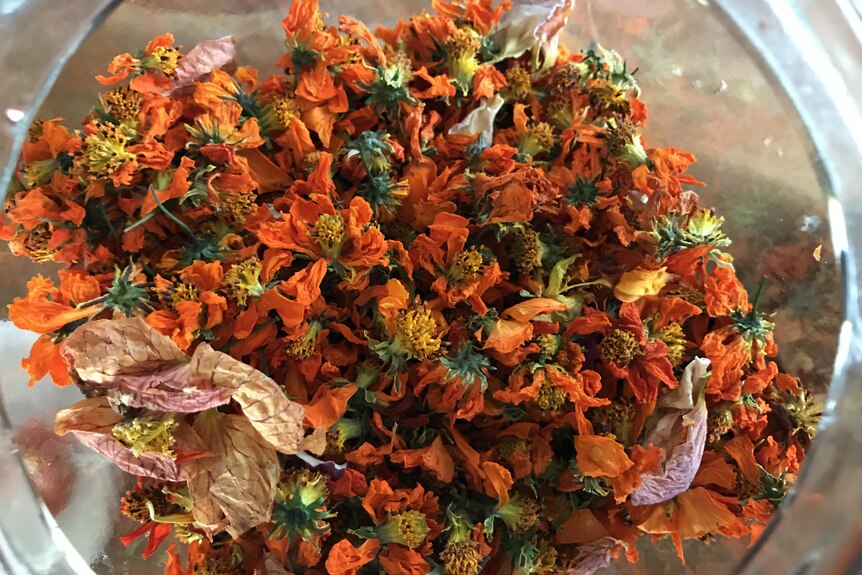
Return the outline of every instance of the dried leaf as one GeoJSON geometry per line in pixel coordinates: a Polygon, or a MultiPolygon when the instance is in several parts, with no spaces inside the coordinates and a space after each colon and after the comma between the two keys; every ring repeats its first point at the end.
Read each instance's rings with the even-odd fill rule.
{"type": "Polygon", "coordinates": [[[672,411],[662,410],[646,437],[646,441],[663,448],[668,455],[663,470],[656,472],[644,472],[641,476],[641,483],[631,496],[633,505],[650,505],[667,501],[688,490],[698,471],[705,447],[707,434],[707,408],[702,394],[708,377],[709,359],[698,358],[687,364],[678,387],[661,398],[659,405],[666,408],[670,407],[672,411]]]}
{"type": "Polygon", "coordinates": [[[191,85],[194,81],[199,80],[214,70],[234,66],[236,59],[236,39],[232,36],[227,36],[216,40],[209,40],[200,42],[187,53],[180,61],[175,71],[175,79],[172,85],[173,90],[191,85]]]}
{"type": "Polygon", "coordinates": [[[213,410],[203,414],[196,419],[194,429],[207,444],[215,456],[214,462],[202,473],[188,483],[195,519],[205,526],[221,525],[221,514],[226,520],[225,528],[235,538],[250,529],[269,520],[280,466],[276,452],[261,436],[245,417],[237,415],[223,415],[213,410]]]}
{"type": "Polygon", "coordinates": [[[251,424],[263,437],[269,443],[279,451],[286,454],[293,454],[298,450],[304,436],[302,424],[304,417],[304,411],[301,405],[289,399],[279,385],[273,380],[261,372],[229,355],[214,350],[207,344],[202,344],[197,349],[192,359],[191,368],[193,380],[199,385],[204,381],[221,388],[231,390],[233,399],[237,401],[251,424]]]}
{"type": "Polygon", "coordinates": [[[302,442],[300,443],[299,450],[307,451],[315,455],[322,455],[326,449],[327,443],[326,435],[327,429],[323,427],[319,427],[314,429],[312,433],[303,438],[302,442]]]}
{"type": "Polygon", "coordinates": [[[113,462],[121,469],[131,474],[169,481],[184,481],[200,473],[205,463],[206,448],[195,432],[186,423],[180,423],[173,432],[175,452],[193,454],[189,459],[182,458],[174,459],[167,455],[156,453],[144,453],[136,457],[130,449],[113,437],[112,432],[114,425],[124,420],[111,408],[108,397],[101,396],[83,400],[58,413],[55,419],[55,433],[62,436],[70,432],[79,441],[113,462]]]}

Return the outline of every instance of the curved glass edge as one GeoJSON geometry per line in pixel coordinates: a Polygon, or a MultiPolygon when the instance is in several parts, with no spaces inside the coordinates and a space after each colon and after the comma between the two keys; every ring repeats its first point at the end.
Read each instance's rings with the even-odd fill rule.
{"type": "MultiPolygon", "coordinates": [[[[66,62],[93,28],[118,4],[120,0],[78,0],[60,3],[53,0],[11,0],[0,4],[0,35],[6,38],[15,38],[15,42],[0,42],[0,67],[4,72],[4,80],[0,90],[0,190],[6,190],[33,115],[41,104],[66,62]]],[[[0,476],[5,494],[0,500],[0,573],[11,575],[84,575],[94,573],[66,538],[40,500],[33,492],[18,453],[7,416],[0,409],[0,476]]]]}
{"type": "Polygon", "coordinates": [[[848,0],[766,0],[758,3],[747,0],[720,0],[716,2],[764,60],[767,69],[779,81],[810,134],[826,186],[833,193],[828,201],[835,253],[840,256],[845,283],[845,314],[832,384],[818,435],[798,481],[775,518],[739,568],[741,575],[836,575],[862,572],[862,422],[858,415],[862,402],[862,314],[859,297],[859,271],[862,266],[862,190],[857,183],[862,160],[862,111],[855,96],[862,88],[862,21],[848,0]]]}

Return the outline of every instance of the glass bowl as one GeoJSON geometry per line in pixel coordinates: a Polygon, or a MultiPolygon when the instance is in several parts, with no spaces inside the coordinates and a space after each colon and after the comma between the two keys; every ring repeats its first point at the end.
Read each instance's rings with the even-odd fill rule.
{"type": "MultiPolygon", "coordinates": [[[[597,43],[618,51],[636,68],[650,114],[645,135],[653,145],[678,147],[693,152],[700,160],[691,173],[709,185],[701,193],[704,205],[714,205],[724,217],[740,277],[749,289],[764,275],[769,278],[765,308],[774,313],[782,368],[801,377],[811,391],[828,394],[827,411],[800,480],[763,537],[752,549],[738,541],[686,542],[687,566],[681,566],[669,541],[641,539],[641,563],[615,562],[605,573],[689,573],[814,574],[859,572],[862,553],[862,424],[856,414],[860,406],[858,308],[856,268],[862,231],[862,190],[857,183],[862,145],[860,109],[852,96],[862,90],[862,22],[847,0],[762,1],[736,0],[581,0],[560,42],[575,51],[597,43]]],[[[284,41],[280,24],[290,1],[165,0],[81,0],[60,4],[50,0],[1,0],[0,27],[7,39],[0,48],[0,61],[6,80],[0,87],[3,138],[0,151],[7,177],[32,118],[80,118],[91,108],[98,85],[93,78],[113,54],[133,50],[169,30],[186,49],[199,41],[233,34],[239,42],[239,60],[269,73],[284,41]]],[[[56,411],[79,397],[75,388],[58,389],[43,381],[30,390],[18,365],[35,337],[12,327],[0,307],[0,473],[0,559],[11,574],[72,573],[125,574],[152,573],[155,562],[141,562],[138,547],[124,548],[116,538],[135,527],[118,513],[117,501],[130,480],[110,464],[67,438],[54,437],[50,426],[56,411]]],[[[321,10],[334,16],[345,12],[371,24],[389,24],[431,7],[428,1],[321,0],[321,10]]],[[[24,293],[26,280],[36,273],[50,273],[50,267],[16,258],[0,252],[0,304],[24,293]]]]}

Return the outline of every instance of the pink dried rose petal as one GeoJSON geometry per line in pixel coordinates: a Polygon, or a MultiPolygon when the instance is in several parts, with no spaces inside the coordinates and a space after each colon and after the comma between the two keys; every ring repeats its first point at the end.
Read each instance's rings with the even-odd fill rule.
{"type": "Polygon", "coordinates": [[[225,529],[236,538],[249,529],[268,521],[270,517],[280,466],[276,452],[263,438],[245,417],[237,415],[225,415],[212,410],[197,417],[194,428],[216,457],[208,467],[189,484],[194,517],[206,526],[220,524],[216,505],[226,520],[225,529]]]}
{"type": "Polygon", "coordinates": [[[206,449],[200,439],[188,425],[181,422],[173,432],[175,440],[174,452],[190,452],[195,456],[188,461],[178,461],[167,455],[155,453],[146,453],[136,456],[112,435],[113,427],[124,420],[111,407],[107,397],[96,397],[83,400],[60,412],[56,415],[54,430],[59,436],[70,432],[80,442],[113,462],[121,469],[131,474],[168,481],[184,481],[200,472],[206,449]]]}
{"type": "Polygon", "coordinates": [[[172,86],[174,90],[189,86],[195,81],[199,80],[214,70],[224,68],[230,69],[235,68],[236,60],[236,39],[232,36],[227,36],[219,39],[202,41],[190,50],[180,61],[175,70],[175,78],[172,86]]]}
{"type": "Polygon", "coordinates": [[[286,454],[295,454],[304,438],[303,422],[305,409],[299,404],[289,399],[281,387],[273,380],[261,372],[229,355],[215,350],[207,344],[201,344],[195,352],[191,366],[193,381],[199,385],[203,382],[208,382],[214,386],[231,390],[233,399],[239,404],[252,426],[277,450],[286,454]]]}
{"type": "Polygon", "coordinates": [[[671,406],[672,411],[663,410],[647,435],[646,441],[663,448],[668,455],[662,470],[658,472],[646,472],[642,474],[640,486],[630,495],[632,503],[639,506],[661,503],[669,500],[686,491],[690,486],[699,468],[705,447],[707,434],[707,409],[703,396],[703,390],[709,376],[708,372],[709,360],[698,357],[686,366],[679,387],[660,400],[659,405],[671,406]]]}

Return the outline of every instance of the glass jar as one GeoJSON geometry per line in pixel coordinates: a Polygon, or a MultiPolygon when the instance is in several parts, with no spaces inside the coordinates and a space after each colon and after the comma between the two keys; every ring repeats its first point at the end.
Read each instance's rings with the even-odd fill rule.
{"type": "MultiPolygon", "coordinates": [[[[750,549],[738,541],[686,542],[687,566],[681,567],[669,542],[642,540],[642,563],[611,565],[609,573],[667,573],[824,574],[859,572],[862,556],[862,423],[857,415],[862,399],[857,265],[862,241],[862,189],[856,181],[862,155],[862,118],[856,95],[862,92],[862,21],[849,0],[762,0],[581,0],[560,42],[576,51],[595,42],[618,51],[635,67],[651,114],[645,134],[654,145],[673,145],[693,152],[701,160],[692,173],[710,185],[701,194],[704,205],[714,205],[724,216],[741,279],[750,287],[761,275],[770,277],[767,306],[775,313],[783,368],[802,377],[809,388],[823,392],[831,380],[826,413],[801,478],[761,540],[750,549]]],[[[255,0],[109,1],[0,0],[0,67],[5,73],[0,88],[0,155],[4,187],[32,118],[62,116],[76,119],[89,110],[97,85],[93,79],[113,54],[136,49],[161,32],[172,31],[182,46],[230,34],[238,39],[240,61],[274,72],[271,60],[284,40],[279,23],[291,2],[255,0]]],[[[17,366],[33,339],[2,320],[0,328],[0,558],[9,574],[152,573],[153,563],[142,563],[134,550],[121,547],[116,536],[133,528],[118,512],[116,502],[129,481],[108,462],[51,432],[52,415],[77,397],[75,389],[57,389],[44,382],[30,390],[17,366]]],[[[397,3],[375,0],[327,1],[320,8],[334,16],[345,12],[371,24],[388,24],[431,6],[424,0],[397,3]]],[[[26,278],[47,268],[0,254],[0,303],[23,294],[26,278]]]]}

